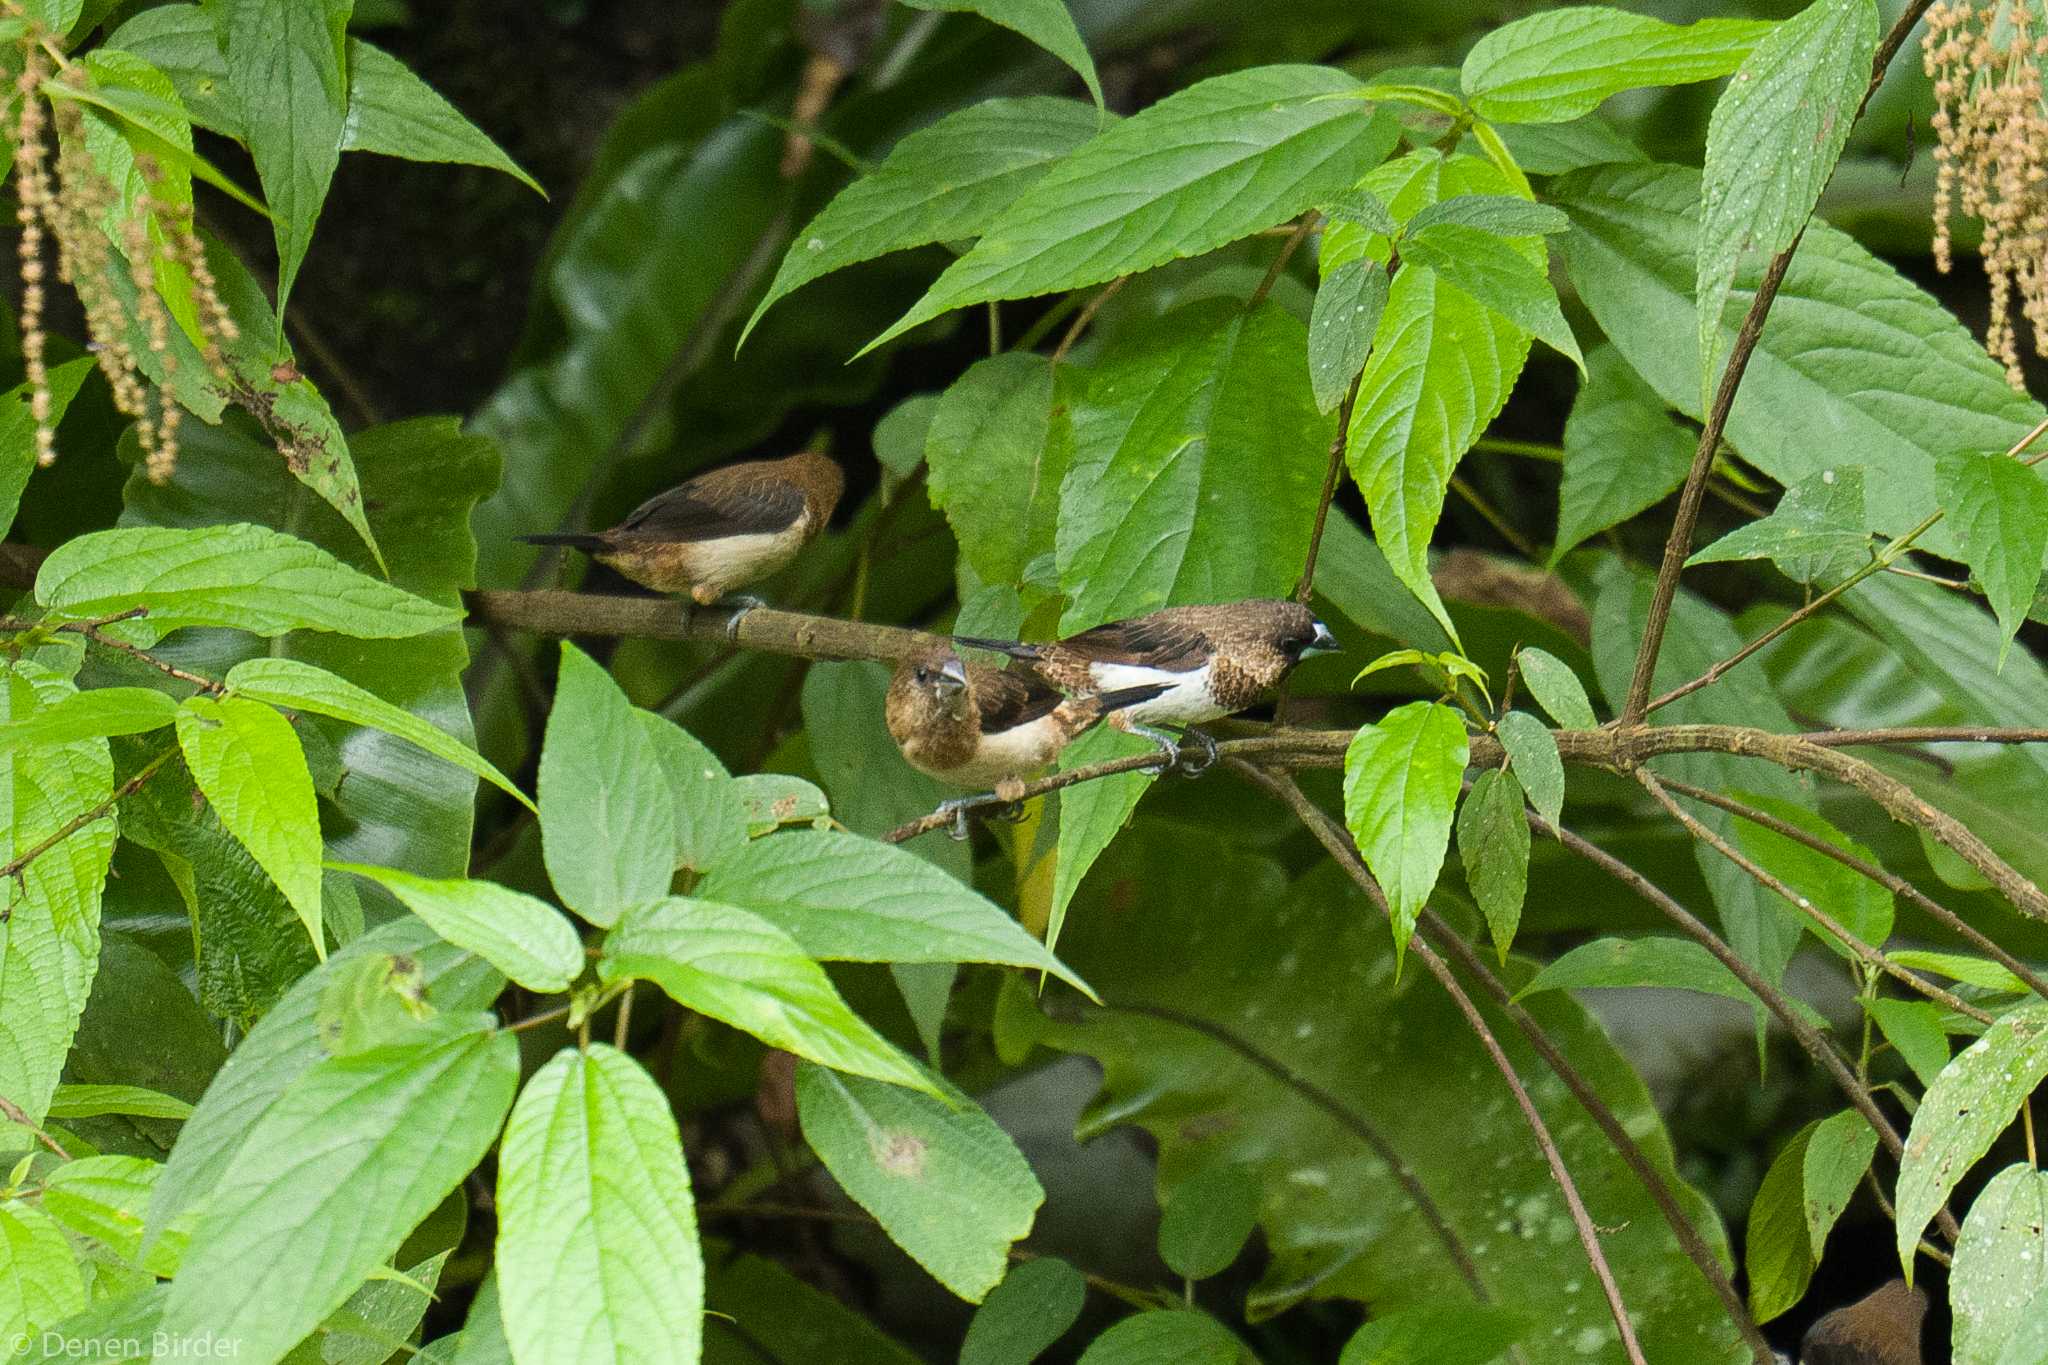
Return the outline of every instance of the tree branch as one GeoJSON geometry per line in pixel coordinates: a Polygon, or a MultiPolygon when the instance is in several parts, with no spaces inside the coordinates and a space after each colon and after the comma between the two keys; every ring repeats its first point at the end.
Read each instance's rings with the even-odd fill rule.
{"type": "MultiPolygon", "coordinates": [[[[1620,723],[1625,728],[1640,725],[1645,715],[1656,664],[1677,590],[1679,575],[1690,551],[1707,482],[1742,378],[1805,229],[1803,225],[1791,242],[1770,261],[1740,327],[1705,422],[1665,548],[1620,723]]],[[[1858,115],[1881,84],[1887,68],[1932,0],[1912,0],[1878,47],[1858,115]]]]}
{"type": "MultiPolygon", "coordinates": [[[[179,751],[174,747],[158,754],[119,787],[102,803],[73,817],[31,848],[0,867],[0,879],[20,877],[29,864],[81,829],[111,814],[120,801],[138,791],[161,766],[179,751]]],[[[0,923],[11,917],[11,909],[0,910],[0,923]]]]}

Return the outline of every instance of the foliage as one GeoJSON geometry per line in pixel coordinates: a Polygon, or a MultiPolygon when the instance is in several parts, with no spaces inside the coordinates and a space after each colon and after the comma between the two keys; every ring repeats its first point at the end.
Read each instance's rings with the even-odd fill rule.
{"type": "Polygon", "coordinates": [[[1942,1296],[1956,1360],[2018,1363],[2048,1342],[2048,1251],[2030,1098],[2048,1074],[2048,836],[2045,419],[2011,337],[2040,284],[2000,237],[2030,189],[1984,191],[1989,142],[1938,120],[1942,168],[1896,188],[1907,117],[2019,102],[1997,155],[2048,162],[2027,0],[2008,0],[1996,41],[2027,60],[1961,89],[1944,6],[1919,81],[1909,55],[1921,4],[1542,8],[1066,0],[731,0],[691,62],[627,101],[552,216],[527,323],[496,393],[460,416],[345,422],[330,393],[371,408],[314,315],[351,152],[417,161],[523,196],[541,182],[409,65],[408,7],[360,0],[0,0],[21,285],[0,404],[0,582],[14,597],[0,624],[0,1332],[25,1358],[214,1352],[253,1362],[1164,1361],[1769,1360],[1853,1282],[1902,1275],[1942,1296]],[[1170,606],[1254,597],[1309,604],[1351,657],[1307,662],[1242,719],[1217,722],[1215,771],[1184,782],[1116,727],[1086,733],[968,843],[937,838],[940,785],[903,764],[881,718],[888,668],[930,632],[1041,641],[1170,606]],[[809,443],[848,470],[844,509],[748,614],[631,597],[512,537],[600,525],[702,465],[809,443]],[[1949,252],[1949,207],[1993,216],[1990,352],[1960,322],[1981,304],[1886,258],[1949,252]]]}

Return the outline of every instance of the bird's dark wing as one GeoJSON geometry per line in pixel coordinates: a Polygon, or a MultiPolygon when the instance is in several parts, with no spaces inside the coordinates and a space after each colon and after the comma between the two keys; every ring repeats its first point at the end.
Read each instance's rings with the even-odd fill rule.
{"type": "Polygon", "coordinates": [[[669,541],[700,541],[745,534],[771,534],[788,529],[804,513],[806,503],[802,489],[785,478],[736,466],[703,474],[645,502],[615,528],[617,533],[669,541]]]}
{"type": "Polygon", "coordinates": [[[985,734],[998,734],[1042,717],[1057,708],[1064,699],[1063,694],[1032,674],[1019,670],[1000,670],[972,667],[971,672],[979,714],[980,730],[985,734]]]}
{"type": "Polygon", "coordinates": [[[1091,662],[1133,664],[1174,672],[1186,672],[1207,665],[1215,651],[1212,640],[1202,629],[1159,613],[1100,625],[1060,641],[1060,649],[1091,662]]]}

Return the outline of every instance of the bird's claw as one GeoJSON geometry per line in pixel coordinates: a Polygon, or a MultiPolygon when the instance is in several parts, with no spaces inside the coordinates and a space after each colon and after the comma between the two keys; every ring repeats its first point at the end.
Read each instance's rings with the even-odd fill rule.
{"type": "Polygon", "coordinates": [[[1006,801],[991,793],[953,798],[945,801],[934,811],[934,815],[946,817],[949,822],[946,826],[949,836],[956,841],[963,841],[969,837],[970,829],[969,812],[982,807],[995,806],[1002,808],[995,813],[995,818],[1022,818],[1022,802],[1006,801]]]}
{"type": "Polygon", "coordinates": [[[1192,759],[1184,752],[1179,754],[1174,766],[1183,776],[1196,777],[1207,771],[1214,763],[1218,756],[1216,741],[1204,731],[1190,727],[1183,732],[1182,738],[1183,742],[1192,740],[1200,753],[1192,759]]]}
{"type": "Polygon", "coordinates": [[[729,608],[731,613],[726,624],[726,635],[730,642],[737,643],[740,624],[749,612],[767,605],[763,599],[749,595],[735,595],[721,599],[720,605],[729,608]]]}

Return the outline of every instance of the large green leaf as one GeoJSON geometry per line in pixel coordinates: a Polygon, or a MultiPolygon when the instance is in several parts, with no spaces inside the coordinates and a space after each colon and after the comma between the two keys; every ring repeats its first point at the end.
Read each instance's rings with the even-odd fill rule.
{"type": "MultiPolygon", "coordinates": [[[[1246,1167],[1262,1184],[1259,1218],[1271,1258],[1246,1303],[1249,1317],[1262,1320],[1312,1296],[1364,1300],[1376,1315],[1470,1298],[1453,1259],[1372,1144],[1382,1140],[1431,1199],[1499,1307],[1566,1330],[1533,1332],[1523,1347],[1534,1365],[1583,1361],[1618,1352],[1597,1283],[1579,1258],[1556,1186],[1480,1045],[1433,979],[1414,971],[1397,980],[1384,921],[1334,867],[1323,866],[1291,885],[1279,859],[1221,847],[1211,833],[1141,824],[1104,855],[1101,874],[1083,889],[1064,942],[1119,1008],[1052,1020],[1035,1013],[1023,982],[998,1007],[998,1037],[1007,1047],[1038,1040],[1101,1060],[1104,1090],[1081,1116],[1083,1139],[1132,1122],[1156,1137],[1162,1194],[1218,1167],[1246,1167]],[[1146,933],[1134,936],[1116,906],[1129,904],[1145,915],[1146,933]],[[1472,1151],[1490,1153],[1485,1180],[1472,1179],[1472,1151]],[[1251,1048],[1266,1066],[1221,1039],[1251,1048]]],[[[1537,1102],[1586,1198],[1651,1360],[1738,1359],[1735,1331],[1605,1137],[1559,1087],[1532,1084],[1537,1102]]],[[[1531,998],[1526,1007],[1670,1180],[1672,1151],[1646,1090],[1597,1024],[1566,997],[1531,998]]],[[[1544,1067],[1501,1015],[1482,1006],[1520,1075],[1542,1076],[1544,1067]]],[[[1674,1179],[1678,1200],[1716,1249],[1724,1245],[1709,1204],[1674,1179]]],[[[1507,982],[1518,985],[1528,968],[1511,961],[1507,982]]]]}
{"type": "Polygon", "coordinates": [[[1950,1276],[1950,1303],[1954,1312],[1953,1359],[1960,1365],[1999,1365],[2005,1350],[2027,1320],[2040,1312],[2035,1299],[2048,1284],[2048,1198],[2048,1175],[2026,1163],[2016,1163],[1999,1172],[1976,1197],[1963,1223],[1950,1276]]]}
{"type": "Polygon", "coordinates": [[[1064,0],[902,0],[915,9],[975,13],[1020,34],[1057,57],[1081,77],[1098,107],[1103,103],[1103,95],[1092,59],[1064,0]]]}
{"type": "Polygon", "coordinates": [[[1512,946],[1527,890],[1530,833],[1525,810],[1522,784],[1512,772],[1490,768],[1476,779],[1458,814],[1457,843],[1468,886],[1486,918],[1492,939],[1503,964],[1512,946]]]}
{"type": "Polygon", "coordinates": [[[1947,513],[1960,554],[1969,565],[1995,611],[2003,631],[1999,657],[2002,662],[2014,636],[2033,604],[2044,558],[2048,558],[2048,486],[2034,470],[2003,454],[1957,452],[1937,460],[1936,477],[1940,508],[1947,513]]]}
{"type": "Polygon", "coordinates": [[[1057,554],[1061,586],[1072,598],[1060,622],[1064,633],[1178,602],[1284,594],[1301,573],[1334,422],[1317,412],[1302,358],[1307,340],[1300,321],[1270,302],[1247,314],[1235,300],[1217,299],[1173,312],[1125,342],[1094,376],[1073,410],[1074,460],[1061,488],[1057,554]]]}
{"type": "Polygon", "coordinates": [[[925,446],[931,503],[944,510],[966,561],[986,583],[1011,584],[1021,581],[1026,563],[1053,544],[1053,529],[1058,519],[1062,482],[1073,454],[1071,441],[1053,437],[1055,370],[1044,355],[1012,352],[978,361],[948,388],[931,415],[925,446]]]}
{"type": "Polygon", "coordinates": [[[960,1365],[1027,1365],[1059,1340],[1073,1327],[1085,1305],[1087,1286],[1082,1274],[1057,1257],[1040,1257],[1012,1266],[999,1284],[987,1295],[971,1320],[960,1350],[960,1365]]]}
{"type": "Polygon", "coordinates": [[[325,965],[301,979],[243,1037],[184,1126],[151,1202],[147,1229],[151,1239],[212,1196],[242,1152],[252,1132],[292,1086],[326,1056],[315,1024],[327,987],[353,964],[379,954],[405,954],[417,962],[430,1004],[450,1013],[482,1009],[502,990],[504,978],[479,959],[440,940],[425,923],[409,915],[364,935],[333,954],[325,965]]]}
{"type": "Polygon", "coordinates": [[[543,849],[549,877],[563,903],[594,924],[608,927],[626,910],[665,895],[675,868],[675,800],[663,766],[647,744],[639,715],[607,672],[573,645],[564,640],[555,699],[547,723],[538,781],[543,849]]]}
{"type": "Polygon", "coordinates": [[[326,945],[321,912],[322,844],[313,785],[299,740],[290,723],[269,705],[241,698],[194,696],[184,703],[177,716],[178,742],[195,783],[224,824],[276,884],[296,911],[319,955],[324,956],[326,945]]]}
{"type": "Polygon", "coordinates": [[[143,1220],[156,1180],[163,1168],[159,1164],[137,1157],[104,1155],[67,1162],[45,1178],[42,1203],[44,1211],[71,1231],[95,1239],[124,1259],[132,1261],[139,1259],[143,1230],[143,1220]]]}
{"type": "Polygon", "coordinates": [[[1080,1358],[1081,1365],[1145,1365],[1170,1360],[1182,1365],[1239,1365],[1247,1356],[1245,1349],[1229,1329],[1207,1314],[1191,1309],[1150,1309],[1123,1319],[1094,1340],[1080,1358]]]}
{"type": "Polygon", "coordinates": [[[17,718],[0,723],[0,751],[113,736],[144,733],[172,724],[178,712],[177,699],[151,688],[115,686],[70,693],[48,706],[37,706],[17,718]]]}
{"type": "Polygon", "coordinates": [[[675,814],[674,865],[702,871],[726,853],[743,844],[748,836],[748,816],[739,789],[717,756],[677,723],[653,712],[639,711],[636,715],[644,738],[667,777],[675,814]]]}
{"type": "Polygon", "coordinates": [[[56,1222],[43,1210],[23,1200],[11,1198],[0,1203],[0,1337],[9,1343],[11,1354],[21,1355],[38,1331],[85,1307],[86,1297],[77,1257],[56,1222]]]}
{"type": "MultiPolygon", "coordinates": [[[[0,536],[12,528],[24,489],[37,465],[36,428],[26,381],[0,396],[0,536]]],[[[46,381],[50,396],[50,423],[54,427],[60,422],[94,363],[92,357],[82,357],[47,368],[46,381]]]]}
{"type": "Polygon", "coordinates": [[[952,1292],[971,1302],[980,1302],[1003,1277],[1010,1245],[1028,1235],[1045,1195],[1027,1162],[1006,1133],[973,1101],[948,1085],[944,1098],[806,1065],[797,1070],[796,1093],[804,1137],[847,1194],[874,1215],[891,1238],[952,1292]]]}
{"type": "Polygon", "coordinates": [[[499,1215],[496,1264],[507,1340],[519,1365],[575,1365],[623,1360],[690,1365],[700,1357],[705,1277],[689,1178],[669,1100],[633,1057],[598,1043],[584,1050],[564,1049],[526,1084],[505,1130],[497,1188],[499,1215]]]}
{"type": "Polygon", "coordinates": [[[773,1260],[746,1253],[711,1268],[707,1289],[710,1312],[705,1316],[705,1365],[759,1365],[763,1348],[785,1361],[833,1360],[838,1365],[917,1365],[922,1359],[885,1335],[867,1318],[832,1295],[810,1285],[773,1260]]]}
{"type": "Polygon", "coordinates": [[[1356,80],[1332,67],[1269,65],[1216,76],[1169,96],[1083,144],[1009,206],[967,254],[947,268],[921,301],[863,351],[952,309],[992,299],[1025,297],[1094,284],[1211,250],[1296,215],[1346,189],[1391,150],[1399,132],[1392,115],[1340,97],[1358,89],[1356,80]]]}
{"type": "Polygon", "coordinates": [[[1682,28],[1648,17],[1598,5],[1542,12],[1495,29],[1476,42],[1463,63],[1461,86],[1479,116],[1499,122],[1559,123],[1588,114],[1610,96],[1639,86],[1689,83],[1735,71],[1753,45],[1771,30],[1767,23],[1711,18],[1682,28]]]}
{"type": "Polygon", "coordinates": [[[1613,345],[1602,343],[1587,358],[1587,374],[1567,418],[1563,438],[1563,466],[1557,538],[1550,560],[1554,566],[1576,544],[1647,509],[1681,486],[1690,465],[1697,439],[1670,416],[1663,401],[1630,367],[1613,345]]]}
{"type": "Polygon", "coordinates": [[[1360,727],[1345,755],[1344,805],[1346,822],[1365,861],[1384,889],[1393,918],[1397,952],[1404,947],[1435,884],[1446,852],[1468,752],[1468,738],[1457,712],[1439,704],[1419,702],[1396,708],[1377,723],[1360,727]]]}
{"type": "Polygon", "coordinates": [[[1804,11],[1770,30],[1747,56],[1714,109],[1707,135],[1696,277],[1702,402],[1708,402],[1718,382],[1722,312],[1739,261],[1769,257],[1790,246],[1804,227],[1835,167],[1868,85],[1880,25],[1876,0],[1815,0],[1804,11]]]}
{"type": "Polygon", "coordinates": [[[290,1084],[249,1131],[237,1159],[226,1167],[193,1234],[164,1307],[163,1329],[174,1338],[206,1334],[240,1339],[240,1349],[255,1359],[274,1360],[334,1311],[398,1250],[406,1235],[475,1167],[496,1137],[518,1082],[518,1046],[513,1034],[493,1029],[487,1016],[449,1015],[421,1027],[417,1039],[319,1061],[290,1084]]]}
{"type": "Polygon", "coordinates": [[[581,973],[585,962],[582,944],[570,922],[546,902],[488,881],[465,879],[428,879],[391,869],[352,864],[334,864],[336,870],[354,873],[384,886],[448,942],[477,954],[520,985],[544,994],[564,992],[581,973]]]}
{"type": "Polygon", "coordinates": [[[329,631],[369,640],[419,635],[460,621],[461,612],[426,600],[352,569],[319,546],[257,525],[242,523],[188,530],[159,527],[131,527],[76,536],[51,554],[38,571],[35,599],[60,618],[83,619],[143,606],[149,615],[120,627],[148,643],[184,626],[229,626],[272,637],[296,629],[329,631]]]}
{"type": "Polygon", "coordinates": [[[1562,313],[1555,289],[1549,281],[1547,262],[1536,262],[1515,249],[1509,238],[1480,227],[1452,220],[1412,228],[1402,239],[1401,253],[1405,262],[1431,270],[1464,293],[1573,360],[1584,372],[1584,362],[1575,338],[1562,313]]]}
{"type": "MultiPolygon", "coordinates": [[[[1751,360],[1729,419],[1726,436],[1745,458],[1786,487],[1846,461],[1866,466],[1869,529],[1893,536],[1909,530],[1937,505],[1933,462],[1958,449],[2004,451],[2042,419],[2041,407],[2006,386],[2002,371],[1950,311],[1844,234],[1815,222],[1803,238],[1751,360]]],[[[1697,173],[1681,167],[1610,165],[1568,174],[1551,183],[1550,194],[1573,217],[1575,230],[1561,240],[1570,275],[1586,305],[1631,366],[1675,409],[1701,418],[1699,344],[1692,275],[1700,184],[1697,173]]],[[[1939,524],[1919,542],[1937,553],[1955,554],[1952,534],[1939,524]]],[[[1746,309],[1758,272],[1739,271],[1730,304],[1746,309]]]]}
{"type": "MultiPolygon", "coordinates": [[[[1885,887],[1793,839],[1746,820],[1736,820],[1733,829],[1737,846],[1806,902],[1825,911],[1863,942],[1882,947],[1891,934],[1894,915],[1893,894],[1885,887]]],[[[1743,800],[1870,864],[1878,861],[1872,851],[1845,836],[1827,820],[1802,806],[1768,796],[1740,793],[1743,800]]],[[[1829,932],[1816,928],[1816,936],[1846,957],[1852,952],[1829,932]]]]}
{"type": "Polygon", "coordinates": [[[700,896],[748,910],[777,925],[813,957],[854,961],[998,963],[1048,971],[1086,992],[1086,984],[997,906],[937,868],[896,847],[838,832],[790,831],[750,843],[711,868],[698,890],[700,896]]]}
{"type": "Polygon", "coordinates": [[[1318,411],[1331,412],[1340,404],[1350,384],[1363,369],[1389,295],[1389,276],[1378,262],[1358,258],[1338,265],[1324,277],[1318,287],[1309,326],[1308,358],[1313,391],[1318,411]]]}
{"type": "Polygon", "coordinates": [[[213,10],[225,59],[227,83],[271,211],[279,259],[278,304],[281,312],[308,246],[339,157],[349,104],[345,30],[355,0],[227,0],[213,10]]]}
{"type": "Polygon", "coordinates": [[[1759,1186],[1750,1206],[1745,1252],[1750,1310],[1758,1321],[1768,1321],[1784,1313],[1804,1296],[1818,1262],[1806,1225],[1803,1174],[1816,1124],[1807,1124],[1777,1154],[1759,1186]]]}
{"type": "Polygon", "coordinates": [[[1686,565],[1767,557],[1797,583],[1840,579],[1869,561],[1869,538],[1863,470],[1855,465],[1811,474],[1789,488],[1769,515],[1744,523],[1692,555],[1686,565]]]}
{"type": "Polygon", "coordinates": [[[1862,1114],[1850,1108],[1821,1121],[1814,1129],[1804,1157],[1803,1176],[1805,1218],[1812,1255],[1819,1262],[1829,1233],[1861,1185],[1875,1153],[1879,1137],[1862,1114]]]}
{"type": "Polygon", "coordinates": [[[353,36],[347,40],[348,110],[340,149],[365,151],[417,161],[471,164],[501,171],[540,193],[542,186],[487,136],[398,59],[353,36]]]}
{"type": "Polygon", "coordinates": [[[766,1043],[822,1065],[918,1089],[933,1090],[924,1073],[848,1007],[822,969],[786,933],[758,915],[713,901],[673,897],[628,911],[606,939],[598,973],[607,984],[639,978],[653,981],[682,1006],[749,1032],[766,1043]]]}
{"type": "MultiPolygon", "coordinates": [[[[114,822],[104,819],[85,825],[29,863],[6,885],[8,914],[0,918],[0,1093],[36,1123],[43,1117],[89,995],[99,958],[101,900],[115,839],[114,822]]],[[[24,855],[110,795],[115,772],[106,740],[89,738],[0,752],[0,860],[24,855]]],[[[77,694],[69,683],[25,660],[0,671],[0,722],[14,721],[77,694]]]]}
{"type": "MultiPolygon", "coordinates": [[[[1160,774],[1154,767],[1097,779],[1063,789],[1059,798],[1057,858],[1044,936],[1048,948],[1056,947],[1071,899],[1091,866],[1127,823],[1140,800],[1160,774]]],[[[1140,754],[1152,747],[1149,741],[1104,725],[1087,732],[1062,751],[1059,766],[1063,771],[1113,758],[1140,754]]]]}
{"type": "Polygon", "coordinates": [[[742,339],[772,304],[812,280],[852,264],[906,248],[975,237],[1059,159],[1098,131],[1103,121],[1100,112],[1073,100],[1041,96],[986,100],[950,114],[928,127],[905,136],[876,168],[852,183],[798,232],[775,277],[743,331],[742,339]]]}
{"type": "MultiPolygon", "coordinates": [[[[1427,551],[1456,463],[1504,404],[1528,354],[1529,338],[1524,331],[1431,270],[1403,268],[1395,275],[1364,374],[1346,443],[1347,463],[1371,511],[1374,536],[1395,575],[1450,628],[1428,573],[1427,551]]],[[[1366,177],[1365,186],[1380,196],[1398,219],[1408,219],[1430,204],[1461,194],[1505,194],[1512,188],[1499,170],[1483,159],[1463,155],[1446,158],[1432,150],[1412,154],[1366,177]]],[[[1385,259],[1387,242],[1342,222],[1327,231],[1322,266],[1326,272],[1357,256],[1385,259]]],[[[1522,239],[1517,245],[1535,265],[1546,258],[1541,239],[1522,239]]]]}

